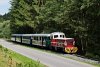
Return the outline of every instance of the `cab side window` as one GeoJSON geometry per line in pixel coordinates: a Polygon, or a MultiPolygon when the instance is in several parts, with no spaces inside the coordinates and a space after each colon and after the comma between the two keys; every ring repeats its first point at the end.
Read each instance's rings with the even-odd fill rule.
{"type": "Polygon", "coordinates": [[[54,38],[57,38],[58,36],[59,35],[54,35],[54,38]]]}
{"type": "Polygon", "coordinates": [[[62,38],[66,37],[64,35],[60,35],[61,39],[62,38]]]}

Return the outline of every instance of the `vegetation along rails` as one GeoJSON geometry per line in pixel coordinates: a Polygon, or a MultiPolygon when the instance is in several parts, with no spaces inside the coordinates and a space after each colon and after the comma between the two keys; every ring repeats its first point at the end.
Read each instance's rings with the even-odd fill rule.
{"type": "Polygon", "coordinates": [[[41,64],[40,61],[35,61],[28,58],[19,54],[7,49],[8,48],[5,48],[0,45],[0,67],[45,67],[45,65],[41,64]]]}

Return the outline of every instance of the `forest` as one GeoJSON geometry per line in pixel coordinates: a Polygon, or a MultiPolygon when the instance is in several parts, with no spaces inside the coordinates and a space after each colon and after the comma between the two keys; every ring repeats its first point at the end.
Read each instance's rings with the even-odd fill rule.
{"type": "Polygon", "coordinates": [[[12,6],[11,7],[9,10],[9,13],[8,13],[4,15],[0,15],[0,37],[6,38],[10,38],[11,34],[15,33],[20,34],[40,33],[49,33],[58,31],[60,32],[64,32],[66,35],[66,37],[70,37],[75,38],[76,44],[79,50],[77,53],[78,54],[80,54],[90,58],[98,59],[100,60],[100,26],[100,0],[12,0],[11,3],[12,6]]]}

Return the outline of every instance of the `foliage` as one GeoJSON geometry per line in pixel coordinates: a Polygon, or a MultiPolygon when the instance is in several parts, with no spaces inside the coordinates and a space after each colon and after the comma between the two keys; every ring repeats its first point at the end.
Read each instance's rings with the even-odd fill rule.
{"type": "Polygon", "coordinates": [[[16,53],[12,51],[7,49],[8,48],[5,48],[0,45],[0,66],[3,67],[43,67],[45,66],[38,61],[35,61],[30,59],[26,57],[16,53]]]}
{"type": "Polygon", "coordinates": [[[34,25],[34,21],[35,17],[37,14],[37,13],[34,8],[33,6],[35,2],[33,1],[35,0],[28,1],[30,0],[14,0],[10,3],[13,5],[10,10],[11,12],[11,31],[14,33],[33,33],[34,30],[33,30],[35,26],[34,25]]]}
{"type": "Polygon", "coordinates": [[[10,28],[10,23],[9,22],[11,21],[8,20],[6,21],[2,21],[4,22],[0,23],[0,37],[6,38],[10,38],[11,33],[10,28]]]}

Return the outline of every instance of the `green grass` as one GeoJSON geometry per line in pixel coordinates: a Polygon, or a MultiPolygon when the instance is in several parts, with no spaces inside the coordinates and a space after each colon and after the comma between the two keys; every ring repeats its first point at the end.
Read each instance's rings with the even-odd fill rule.
{"type": "Polygon", "coordinates": [[[5,48],[1,46],[0,47],[0,67],[47,67],[39,62],[41,61],[36,60],[38,61],[35,61],[31,59],[17,53],[7,49],[8,48],[5,48]]]}

